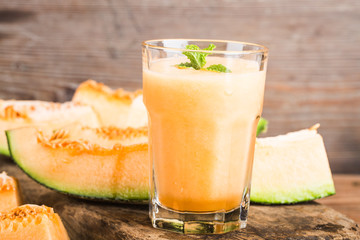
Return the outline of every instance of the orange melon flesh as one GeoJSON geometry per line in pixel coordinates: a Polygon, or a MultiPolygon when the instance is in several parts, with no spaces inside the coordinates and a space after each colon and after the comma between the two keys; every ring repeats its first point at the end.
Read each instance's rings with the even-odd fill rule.
{"type": "Polygon", "coordinates": [[[84,197],[118,200],[130,200],[134,199],[141,200],[148,198],[149,165],[147,139],[147,128],[139,129],[121,129],[113,127],[90,128],[77,125],[70,128],[49,132],[43,131],[33,128],[24,128],[7,131],[10,151],[13,158],[18,165],[22,169],[31,177],[40,183],[50,188],[63,192],[84,197]]]}
{"type": "Polygon", "coordinates": [[[77,89],[72,100],[74,102],[85,104],[93,107],[97,114],[101,122],[102,126],[114,126],[122,128],[131,127],[137,128],[138,127],[147,126],[147,114],[146,109],[142,101],[142,90],[138,90],[134,92],[129,92],[122,89],[113,90],[101,83],[98,83],[92,80],[85,81],[77,89]]]}
{"type": "Polygon", "coordinates": [[[51,128],[58,128],[74,122],[80,122],[84,125],[95,127],[99,127],[99,122],[96,115],[91,107],[71,102],[61,104],[57,103],[38,101],[32,101],[0,100],[0,154],[9,156],[9,154],[5,131],[6,130],[29,126],[45,126],[51,128]]]}
{"type": "Polygon", "coordinates": [[[18,240],[22,239],[31,240],[69,240],[69,237],[63,224],[58,214],[54,213],[53,209],[45,206],[29,205],[23,205],[6,212],[0,214],[0,239],[13,240],[18,240]]]}
{"type": "Polygon", "coordinates": [[[7,175],[5,171],[0,174],[0,212],[14,208],[20,205],[21,204],[21,200],[19,192],[19,190],[17,182],[14,178],[7,175]]]}

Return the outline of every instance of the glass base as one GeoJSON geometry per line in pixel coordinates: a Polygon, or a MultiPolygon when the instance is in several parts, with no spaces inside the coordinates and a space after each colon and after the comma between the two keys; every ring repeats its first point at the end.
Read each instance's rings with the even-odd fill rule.
{"type": "MultiPolygon", "coordinates": [[[[221,234],[246,227],[246,216],[243,219],[241,216],[242,207],[226,212],[197,213],[179,212],[172,210],[166,208],[162,206],[155,201],[150,202],[150,216],[152,223],[153,227],[156,228],[186,234],[221,234]]],[[[244,213],[247,215],[247,208],[244,213]]]]}

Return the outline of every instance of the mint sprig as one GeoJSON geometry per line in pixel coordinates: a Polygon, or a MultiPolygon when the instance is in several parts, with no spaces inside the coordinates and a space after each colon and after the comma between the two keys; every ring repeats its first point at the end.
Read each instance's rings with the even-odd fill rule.
{"type": "MultiPolygon", "coordinates": [[[[197,70],[200,70],[206,64],[206,60],[205,57],[212,53],[208,53],[196,52],[188,51],[184,51],[183,54],[190,60],[191,66],[192,67],[197,70]]],[[[201,50],[198,46],[194,45],[188,45],[187,44],[186,49],[193,50],[201,50]]],[[[202,49],[205,50],[212,51],[212,50],[216,48],[217,47],[213,44],[211,44],[207,47],[209,48],[202,49]]]]}
{"type": "Polygon", "coordinates": [[[184,62],[186,63],[181,63],[177,65],[178,67],[183,68],[191,68],[192,66],[192,64],[188,62],[184,62]]]}
{"type": "Polygon", "coordinates": [[[211,71],[222,72],[229,73],[232,71],[223,65],[221,64],[214,64],[206,68],[207,70],[211,71]]]}
{"type": "MultiPolygon", "coordinates": [[[[206,63],[206,56],[210,55],[212,53],[208,53],[196,51],[183,51],[183,54],[191,61],[189,62],[181,63],[177,65],[177,67],[182,68],[193,68],[196,70],[205,70],[219,72],[223,72],[227,73],[231,72],[231,70],[221,64],[216,64],[212,65],[207,68],[204,68],[204,67],[206,63]]],[[[188,45],[187,44],[186,49],[191,50],[200,50],[211,51],[215,49],[217,47],[213,44],[210,44],[207,48],[201,49],[196,45],[188,45]]]]}

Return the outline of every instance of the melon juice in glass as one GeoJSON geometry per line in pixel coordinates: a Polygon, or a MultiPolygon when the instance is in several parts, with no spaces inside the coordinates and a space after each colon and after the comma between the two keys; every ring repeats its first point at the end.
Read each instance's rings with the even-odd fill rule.
{"type": "Polygon", "coordinates": [[[204,234],[223,233],[245,227],[249,208],[251,175],[257,124],[262,111],[267,59],[267,48],[259,45],[233,41],[169,39],[165,40],[152,40],[144,42],[142,47],[143,61],[143,86],[144,102],[148,112],[149,126],[149,151],[151,164],[150,185],[150,218],[154,227],[189,234],[204,234]]]}

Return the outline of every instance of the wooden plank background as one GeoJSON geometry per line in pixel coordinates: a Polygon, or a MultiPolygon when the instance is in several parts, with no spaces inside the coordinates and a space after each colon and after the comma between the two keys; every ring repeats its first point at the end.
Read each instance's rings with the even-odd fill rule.
{"type": "Polygon", "coordinates": [[[79,83],[89,78],[104,82],[112,87],[124,87],[131,90],[141,87],[141,50],[140,45],[143,40],[158,38],[206,38],[239,40],[264,44],[270,48],[270,56],[263,115],[270,120],[269,135],[275,135],[308,127],[317,122],[321,123],[320,131],[324,138],[333,172],[340,173],[360,173],[360,0],[306,0],[298,1],[276,0],[223,0],[184,0],[180,1],[154,0],[141,0],[137,1],[123,0],[64,0],[60,1],[42,0],[0,0],[0,99],[33,99],[59,101],[70,100],[75,89],[79,83]]]}

